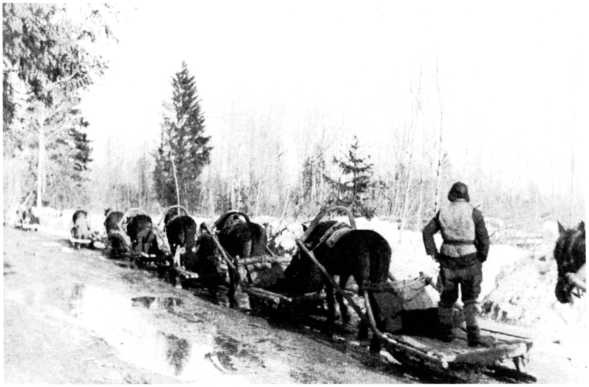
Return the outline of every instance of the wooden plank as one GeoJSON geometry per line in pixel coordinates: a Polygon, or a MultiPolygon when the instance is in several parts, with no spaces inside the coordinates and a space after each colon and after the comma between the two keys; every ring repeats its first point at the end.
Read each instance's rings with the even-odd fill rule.
{"type": "Polygon", "coordinates": [[[197,273],[189,271],[183,268],[179,267],[174,267],[174,270],[179,274],[184,277],[188,279],[195,279],[199,278],[199,275],[197,273]]]}
{"type": "Polygon", "coordinates": [[[262,298],[273,299],[280,301],[284,301],[289,303],[293,303],[293,298],[282,294],[269,291],[261,288],[251,287],[243,287],[243,291],[249,295],[262,298]]]}
{"type": "Polygon", "coordinates": [[[462,364],[491,364],[499,360],[507,359],[525,355],[528,351],[528,346],[523,342],[512,344],[503,344],[488,348],[472,349],[464,353],[456,355],[454,362],[462,364]]]}
{"type": "Polygon", "coordinates": [[[39,226],[40,225],[32,224],[18,224],[17,227],[27,231],[33,230],[31,231],[37,231],[39,226]]]}
{"type": "MultiPolygon", "coordinates": [[[[421,356],[428,358],[437,358],[442,359],[449,364],[478,364],[480,365],[491,364],[497,361],[524,355],[528,352],[531,346],[531,342],[522,340],[510,341],[497,340],[497,343],[491,347],[469,347],[465,336],[461,332],[455,340],[449,343],[443,342],[434,338],[402,335],[394,335],[386,333],[386,336],[392,337],[399,343],[409,346],[422,352],[421,356]]],[[[491,337],[498,339],[494,335],[491,337]]]]}
{"type": "Polygon", "coordinates": [[[81,244],[87,245],[88,244],[92,243],[92,240],[90,239],[85,239],[71,238],[69,239],[72,244],[76,243],[81,244]]]}
{"type": "Polygon", "coordinates": [[[264,255],[266,256],[259,256],[244,258],[240,258],[238,262],[239,265],[252,265],[264,263],[279,263],[281,264],[286,263],[290,263],[291,258],[287,257],[276,257],[270,256],[264,255]]]}
{"type": "Polygon", "coordinates": [[[454,364],[464,364],[483,365],[492,364],[498,361],[525,355],[529,350],[529,345],[525,342],[499,343],[492,347],[476,347],[472,348],[467,346],[466,342],[456,339],[451,343],[444,343],[432,338],[426,338],[402,335],[395,335],[385,334],[385,341],[389,347],[401,351],[409,351],[412,355],[423,358],[429,362],[438,362],[445,367],[454,364]]]}

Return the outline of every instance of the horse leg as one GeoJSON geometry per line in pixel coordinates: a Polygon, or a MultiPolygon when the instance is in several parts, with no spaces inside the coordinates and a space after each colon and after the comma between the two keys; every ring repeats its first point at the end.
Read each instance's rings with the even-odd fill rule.
{"type": "MultiPolygon", "coordinates": [[[[369,255],[366,251],[358,256],[358,269],[354,274],[354,278],[359,288],[359,292],[361,295],[364,290],[364,287],[369,283],[370,277],[370,259],[369,255]]],[[[360,316],[361,318],[358,328],[358,339],[363,340],[368,339],[370,329],[368,321],[368,317],[365,312],[364,316],[360,316]]]]}
{"type": "MultiPolygon", "coordinates": [[[[343,295],[339,293],[338,292],[335,296],[339,305],[342,322],[345,324],[349,323],[351,318],[350,315],[349,310],[347,306],[344,302],[343,295]]],[[[342,275],[341,277],[340,275],[339,285],[342,290],[344,290],[346,285],[349,278],[349,275],[342,275]]]]}
{"type": "MultiPolygon", "coordinates": [[[[383,323],[382,318],[380,314],[380,310],[374,299],[373,295],[369,293],[369,297],[368,298],[371,305],[371,308],[374,314],[375,324],[376,322],[376,328],[382,332],[383,328],[383,323]]],[[[371,355],[375,356],[379,355],[382,345],[381,341],[373,331],[372,338],[370,344],[369,350],[371,355]]]]}
{"type": "Polygon", "coordinates": [[[327,319],[326,324],[326,333],[331,334],[333,330],[336,317],[335,304],[335,298],[333,286],[329,282],[326,285],[326,291],[328,311],[327,319]]]}
{"type": "Polygon", "coordinates": [[[230,276],[228,294],[229,303],[231,308],[236,308],[238,305],[236,298],[237,277],[237,273],[235,273],[231,272],[230,276]]]}

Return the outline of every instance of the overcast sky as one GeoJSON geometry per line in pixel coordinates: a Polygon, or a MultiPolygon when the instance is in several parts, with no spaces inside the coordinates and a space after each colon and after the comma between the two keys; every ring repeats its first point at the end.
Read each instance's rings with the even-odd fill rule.
{"type": "Polygon", "coordinates": [[[439,124],[440,98],[444,116],[445,144],[453,162],[459,166],[474,157],[480,158],[485,168],[508,180],[533,179],[548,187],[570,165],[572,152],[576,152],[578,168],[586,162],[581,132],[587,129],[588,84],[586,75],[588,40],[586,14],[575,2],[534,2],[346,1],[179,1],[137,2],[123,6],[117,33],[119,44],[104,50],[111,67],[104,76],[89,89],[82,106],[91,124],[90,135],[95,141],[95,161],[104,163],[104,147],[109,136],[132,154],[146,144],[155,148],[159,134],[163,103],[171,94],[170,78],[185,60],[195,76],[207,123],[207,131],[216,143],[228,140],[231,123],[248,118],[267,118],[276,124],[276,133],[289,149],[287,157],[294,166],[301,161],[301,145],[310,123],[342,130],[341,143],[346,143],[356,133],[378,164],[387,165],[387,147],[395,131],[407,125],[411,117],[412,93],[421,78],[424,113],[420,125],[435,132],[439,124]],[[438,100],[436,81],[437,67],[440,95],[438,100]]]}

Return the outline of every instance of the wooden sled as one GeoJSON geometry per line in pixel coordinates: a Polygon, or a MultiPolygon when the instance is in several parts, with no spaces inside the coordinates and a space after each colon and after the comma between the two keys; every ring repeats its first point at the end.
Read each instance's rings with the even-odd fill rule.
{"type": "MultiPolygon", "coordinates": [[[[364,300],[362,307],[352,299],[352,292],[344,289],[335,289],[347,299],[348,303],[358,314],[360,318],[367,318],[372,331],[380,340],[385,351],[404,365],[421,372],[425,370],[430,374],[448,380],[466,382],[475,382],[485,373],[499,373],[512,375],[510,380],[530,382],[536,379],[526,374],[523,369],[527,355],[533,344],[531,339],[510,333],[508,327],[497,324],[491,328],[481,324],[481,334],[494,343],[491,347],[471,347],[467,345],[466,332],[463,327],[455,327],[456,339],[450,343],[443,342],[433,337],[419,336],[404,334],[394,334],[378,331],[369,304],[364,300]],[[513,361],[514,368],[505,366],[505,361],[513,361]]],[[[324,295],[318,292],[299,295],[287,295],[256,287],[244,287],[244,291],[248,294],[252,309],[259,309],[268,314],[282,316],[290,319],[294,316],[300,316],[301,310],[319,310],[324,304],[324,295]]],[[[324,316],[306,316],[308,320],[324,321],[324,316]]],[[[413,284],[428,279],[418,278],[407,282],[413,284]]],[[[347,342],[354,342],[356,337],[346,337],[347,342]]]]}
{"type": "Polygon", "coordinates": [[[26,223],[22,223],[20,222],[15,225],[15,228],[25,231],[38,231],[39,225],[40,224],[26,223]]]}

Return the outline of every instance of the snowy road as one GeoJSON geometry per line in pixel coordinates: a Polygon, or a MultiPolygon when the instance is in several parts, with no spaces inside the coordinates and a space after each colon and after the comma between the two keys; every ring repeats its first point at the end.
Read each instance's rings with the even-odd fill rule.
{"type": "Polygon", "coordinates": [[[265,320],[207,302],[182,289],[176,289],[147,272],[118,266],[95,251],[70,249],[65,241],[39,233],[28,233],[4,228],[4,318],[5,382],[96,383],[214,382],[218,381],[304,383],[393,383],[418,381],[401,372],[367,367],[361,361],[339,350],[299,333],[273,327],[265,320]]]}

